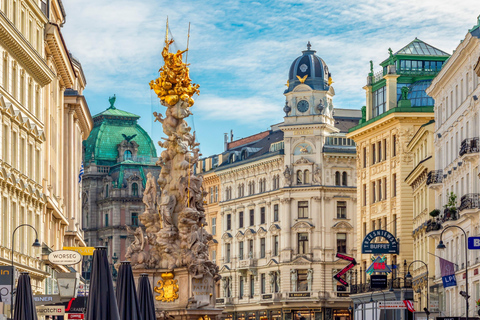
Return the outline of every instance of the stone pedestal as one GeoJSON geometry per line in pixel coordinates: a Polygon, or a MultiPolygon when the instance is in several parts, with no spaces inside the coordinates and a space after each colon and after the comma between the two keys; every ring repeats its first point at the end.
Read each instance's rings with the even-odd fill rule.
{"type": "Polygon", "coordinates": [[[223,310],[214,307],[216,298],[215,285],[213,278],[205,276],[200,279],[193,278],[186,268],[177,268],[174,272],[170,272],[165,269],[133,269],[134,279],[138,286],[138,280],[142,273],[149,274],[149,278],[152,288],[155,301],[155,308],[157,319],[162,319],[161,312],[166,311],[169,316],[175,317],[175,320],[198,320],[203,317],[207,316],[212,320],[216,320],[223,310]],[[162,293],[165,300],[173,296],[177,297],[171,301],[162,301],[162,293]],[[173,273],[173,278],[167,274],[173,273]]]}

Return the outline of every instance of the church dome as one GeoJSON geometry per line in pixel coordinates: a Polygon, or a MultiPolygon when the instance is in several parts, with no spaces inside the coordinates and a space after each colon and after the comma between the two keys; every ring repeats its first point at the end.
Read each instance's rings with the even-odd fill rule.
{"type": "Polygon", "coordinates": [[[307,45],[307,50],[302,51],[303,54],[295,59],[290,67],[288,79],[289,85],[285,93],[291,92],[297,86],[303,82],[305,84],[309,86],[314,90],[320,90],[325,91],[329,89],[328,81],[329,77],[329,72],[328,67],[324,61],[315,54],[316,50],[311,50],[310,41],[307,45]]]}
{"type": "Polygon", "coordinates": [[[85,153],[85,163],[93,161],[98,165],[112,166],[118,162],[119,154],[119,145],[125,141],[131,142],[135,142],[138,146],[135,157],[133,161],[149,162],[153,158],[157,158],[156,150],[152,140],[148,134],[137,122],[140,116],[124,111],[118,109],[112,104],[108,109],[98,114],[93,117],[94,126],[88,138],[84,141],[85,153]]]}

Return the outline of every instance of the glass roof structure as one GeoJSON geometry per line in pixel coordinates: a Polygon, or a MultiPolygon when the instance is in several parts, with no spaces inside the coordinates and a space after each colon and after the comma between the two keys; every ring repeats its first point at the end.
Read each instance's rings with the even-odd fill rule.
{"type": "Polygon", "coordinates": [[[395,53],[394,55],[400,54],[401,55],[411,55],[434,56],[449,56],[449,54],[430,45],[416,38],[414,40],[404,47],[395,53]]]}

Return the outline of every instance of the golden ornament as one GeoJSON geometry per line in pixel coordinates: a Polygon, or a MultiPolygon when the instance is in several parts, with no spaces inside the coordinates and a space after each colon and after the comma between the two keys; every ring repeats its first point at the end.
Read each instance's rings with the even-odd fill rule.
{"type": "Polygon", "coordinates": [[[153,291],[159,294],[154,298],[158,301],[171,302],[175,301],[179,297],[177,292],[179,291],[178,280],[174,278],[174,274],[170,272],[162,273],[161,276],[162,280],[159,280],[157,283],[158,286],[154,287],[153,291]]]}

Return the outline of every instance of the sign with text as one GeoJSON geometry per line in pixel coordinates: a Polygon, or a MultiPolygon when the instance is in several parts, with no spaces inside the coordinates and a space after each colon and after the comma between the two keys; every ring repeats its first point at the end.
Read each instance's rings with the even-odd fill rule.
{"type": "Polygon", "coordinates": [[[309,292],[290,292],[289,295],[289,297],[297,298],[300,297],[310,297],[311,295],[311,293],[309,292]]]}
{"type": "Polygon", "coordinates": [[[79,252],[71,250],[56,250],[58,251],[54,251],[49,254],[48,259],[51,263],[58,265],[73,265],[78,263],[82,261],[82,256],[79,252]]]}
{"type": "Polygon", "coordinates": [[[2,299],[2,303],[10,305],[11,303],[11,290],[12,272],[16,272],[15,271],[14,267],[10,266],[1,266],[0,269],[0,294],[2,299]]]}
{"type": "Polygon", "coordinates": [[[84,314],[77,314],[69,313],[68,315],[68,319],[84,319],[84,314]]]}
{"type": "Polygon", "coordinates": [[[397,239],[389,232],[385,230],[375,230],[366,235],[362,243],[362,254],[399,254],[399,249],[397,239]],[[371,242],[378,237],[382,238],[387,241],[386,243],[382,242],[371,242]]]}
{"type": "Polygon", "coordinates": [[[63,247],[63,250],[68,250],[75,251],[79,253],[84,256],[86,255],[90,256],[91,254],[92,256],[95,249],[94,247],[63,247]]]}
{"type": "Polygon", "coordinates": [[[387,286],[387,275],[371,275],[370,278],[370,282],[371,288],[382,289],[386,288],[387,286]]]}
{"type": "Polygon", "coordinates": [[[37,306],[36,308],[38,317],[39,316],[63,316],[65,313],[65,306],[61,305],[52,305],[50,306],[37,306]]]}
{"type": "Polygon", "coordinates": [[[336,257],[341,259],[343,260],[350,261],[350,264],[349,264],[339,272],[332,277],[339,282],[344,286],[349,286],[348,282],[347,282],[341,277],[343,276],[351,269],[357,264],[355,259],[352,257],[350,257],[340,253],[336,253],[336,257]]]}
{"type": "Polygon", "coordinates": [[[378,257],[373,261],[372,265],[369,266],[366,271],[367,274],[371,274],[375,272],[390,273],[391,271],[390,267],[386,264],[386,258],[385,256],[383,257],[378,257]]]}
{"type": "Polygon", "coordinates": [[[468,249],[473,250],[480,250],[480,237],[468,237],[468,249]]]}
{"type": "Polygon", "coordinates": [[[210,277],[204,276],[203,278],[199,279],[192,278],[192,292],[194,297],[197,302],[197,305],[204,305],[202,306],[210,305],[211,296],[213,295],[213,279],[210,277]]]}
{"type": "Polygon", "coordinates": [[[377,303],[379,309],[407,309],[404,302],[402,301],[385,301],[379,300],[377,303]]]}

